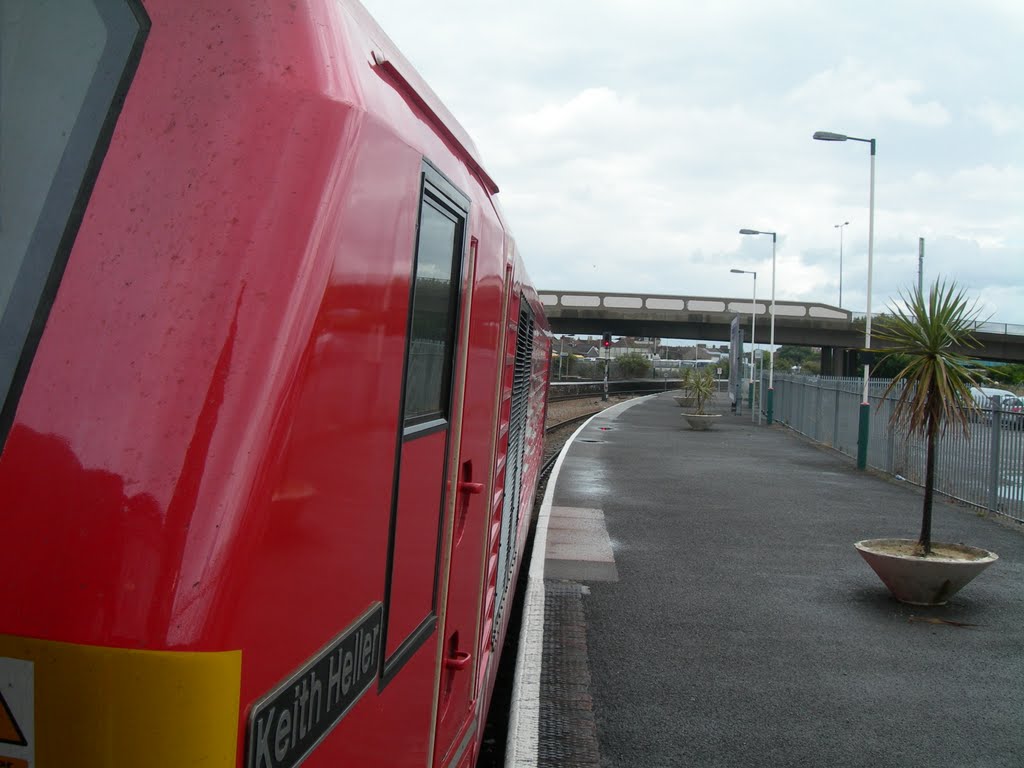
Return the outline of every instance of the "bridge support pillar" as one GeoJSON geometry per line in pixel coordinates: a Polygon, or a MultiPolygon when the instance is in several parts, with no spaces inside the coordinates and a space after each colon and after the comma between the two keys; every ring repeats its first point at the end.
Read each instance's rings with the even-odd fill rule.
{"type": "Polygon", "coordinates": [[[850,351],[846,348],[822,346],[820,356],[820,371],[822,376],[847,376],[852,375],[849,371],[847,358],[850,351]]]}
{"type": "Polygon", "coordinates": [[[850,349],[846,348],[842,350],[842,372],[840,375],[844,377],[856,377],[858,371],[860,350],[856,349],[850,349]]]}

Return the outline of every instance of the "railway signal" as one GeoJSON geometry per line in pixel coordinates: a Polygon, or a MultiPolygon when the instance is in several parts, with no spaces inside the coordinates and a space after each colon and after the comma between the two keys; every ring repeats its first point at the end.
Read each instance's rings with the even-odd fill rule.
{"type": "Polygon", "coordinates": [[[605,352],[604,381],[602,401],[608,401],[608,381],[610,362],[610,349],[612,341],[610,332],[604,332],[602,342],[605,352]]]}

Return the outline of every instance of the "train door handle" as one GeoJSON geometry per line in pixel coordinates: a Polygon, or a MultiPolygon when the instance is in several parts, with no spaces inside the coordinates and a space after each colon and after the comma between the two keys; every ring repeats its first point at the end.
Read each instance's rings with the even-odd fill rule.
{"type": "Polygon", "coordinates": [[[450,670],[455,671],[460,671],[466,669],[469,665],[472,657],[470,653],[462,651],[455,651],[452,656],[445,659],[445,667],[450,670]]]}
{"type": "Polygon", "coordinates": [[[473,494],[480,494],[484,492],[485,488],[484,483],[476,482],[469,482],[463,481],[458,483],[458,489],[460,493],[473,494]]]}

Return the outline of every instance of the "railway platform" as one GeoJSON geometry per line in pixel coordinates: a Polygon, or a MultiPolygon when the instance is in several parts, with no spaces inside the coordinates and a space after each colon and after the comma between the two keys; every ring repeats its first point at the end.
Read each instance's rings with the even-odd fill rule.
{"type": "Polygon", "coordinates": [[[849,459],[812,444],[781,426],[751,423],[749,414],[724,414],[711,432],[689,431],[670,393],[618,404],[587,421],[564,449],[548,483],[530,563],[506,759],[508,767],[627,768],[786,766],[1017,767],[1024,765],[1024,530],[937,498],[933,525],[935,539],[968,543],[993,550],[1001,559],[942,608],[911,607],[894,601],[852,546],[857,539],[918,534],[922,490],[857,468],[849,459]]]}

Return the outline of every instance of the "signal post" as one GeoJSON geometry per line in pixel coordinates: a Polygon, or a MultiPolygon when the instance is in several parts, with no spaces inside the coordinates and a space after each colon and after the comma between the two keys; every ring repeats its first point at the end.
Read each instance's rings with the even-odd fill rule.
{"type": "Polygon", "coordinates": [[[611,335],[609,332],[604,332],[602,342],[605,354],[605,361],[603,381],[603,391],[602,400],[607,402],[609,391],[609,377],[610,357],[611,335]]]}

